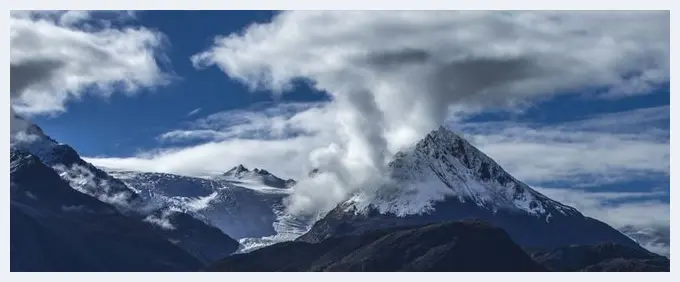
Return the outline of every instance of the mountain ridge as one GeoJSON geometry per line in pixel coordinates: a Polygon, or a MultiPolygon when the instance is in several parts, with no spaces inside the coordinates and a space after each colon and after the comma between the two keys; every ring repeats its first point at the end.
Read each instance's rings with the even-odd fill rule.
{"type": "Polygon", "coordinates": [[[58,142],[45,134],[40,127],[17,115],[11,115],[11,151],[30,153],[39,162],[43,164],[58,175],[60,179],[67,182],[70,188],[89,196],[97,200],[114,206],[116,210],[128,218],[138,221],[149,226],[163,235],[165,239],[180,247],[203,263],[207,263],[232,253],[239,247],[238,243],[215,227],[186,214],[182,211],[165,205],[146,201],[138,194],[121,181],[82,159],[72,147],[58,142]]]}
{"type": "Polygon", "coordinates": [[[199,260],[166,239],[149,225],[121,213],[113,206],[74,189],[53,170],[43,163],[35,156],[23,150],[10,149],[10,270],[15,271],[189,271],[199,268],[202,264],[199,260]]]}
{"type": "Polygon", "coordinates": [[[293,187],[296,183],[296,181],[292,179],[282,179],[266,170],[258,168],[254,168],[250,170],[240,163],[239,165],[235,166],[224,173],[215,177],[213,177],[214,179],[229,180],[236,183],[249,183],[261,184],[271,187],[284,189],[293,187]]]}

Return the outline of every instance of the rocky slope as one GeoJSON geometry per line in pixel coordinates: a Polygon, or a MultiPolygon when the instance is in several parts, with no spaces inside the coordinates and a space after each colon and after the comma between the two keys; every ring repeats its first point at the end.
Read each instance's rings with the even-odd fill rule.
{"type": "MultiPolygon", "coordinates": [[[[125,171],[109,171],[109,173],[122,181],[141,196],[146,201],[175,208],[202,220],[221,229],[221,231],[240,241],[241,247],[240,252],[246,252],[282,241],[290,241],[306,232],[310,223],[285,213],[284,199],[293,192],[294,187],[286,188],[268,186],[266,182],[261,179],[246,177],[253,172],[263,172],[257,168],[251,171],[242,166],[237,166],[224,174],[211,178],[200,178],[161,173],[156,173],[125,171]]],[[[287,183],[295,183],[292,179],[287,183]]]]}
{"type": "Polygon", "coordinates": [[[145,200],[142,196],[121,181],[83,160],[73,148],[65,144],[59,143],[48,136],[38,126],[19,116],[12,114],[11,121],[10,141],[12,149],[29,153],[52,170],[73,189],[115,207],[118,213],[147,225],[164,236],[166,240],[182,248],[204,264],[228,255],[237,250],[239,246],[238,242],[223,233],[217,228],[187,214],[183,210],[170,206],[145,200]]]}
{"type": "Polygon", "coordinates": [[[251,238],[259,238],[276,235],[275,223],[284,210],[282,200],[292,191],[253,182],[246,185],[236,180],[222,176],[214,179],[207,179],[160,173],[154,173],[122,171],[110,173],[136,191],[147,201],[162,205],[167,205],[187,212],[219,228],[226,234],[236,239],[251,238]]]}
{"type": "Polygon", "coordinates": [[[54,171],[28,152],[11,149],[10,165],[10,271],[190,271],[199,268],[202,264],[199,260],[173,244],[147,224],[122,214],[113,206],[75,190],[54,171]]]}

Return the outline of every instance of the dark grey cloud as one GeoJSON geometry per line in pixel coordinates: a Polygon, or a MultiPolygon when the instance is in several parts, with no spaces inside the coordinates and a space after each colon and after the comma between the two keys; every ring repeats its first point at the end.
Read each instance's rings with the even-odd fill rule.
{"type": "Polygon", "coordinates": [[[389,52],[385,52],[370,54],[367,59],[369,63],[377,66],[378,67],[398,67],[402,65],[424,63],[429,59],[431,55],[427,51],[423,50],[413,49],[405,49],[397,51],[389,52]]]}
{"type": "Polygon", "coordinates": [[[51,59],[36,59],[34,60],[28,60],[13,64],[10,65],[10,92],[12,98],[19,97],[24,90],[32,86],[47,83],[53,78],[58,71],[64,67],[65,62],[51,59]]]}
{"type": "Polygon", "coordinates": [[[167,43],[163,33],[133,26],[129,22],[120,23],[132,17],[129,13],[121,12],[94,13],[86,11],[11,11],[10,16],[10,90],[13,108],[17,113],[26,115],[43,114],[56,114],[66,111],[66,104],[73,99],[77,99],[86,94],[91,94],[106,97],[115,93],[134,94],[137,89],[167,84],[171,78],[159,66],[156,58],[163,58],[162,49],[167,43]],[[90,88],[95,91],[83,91],[90,88]]]}

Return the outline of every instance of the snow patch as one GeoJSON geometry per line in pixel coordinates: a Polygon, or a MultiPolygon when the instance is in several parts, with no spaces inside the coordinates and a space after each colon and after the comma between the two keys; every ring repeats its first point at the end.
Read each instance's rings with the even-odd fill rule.
{"type": "Polygon", "coordinates": [[[259,238],[243,238],[238,241],[242,247],[235,253],[246,253],[278,243],[292,241],[304,234],[311,228],[313,221],[308,218],[302,218],[293,216],[282,211],[277,211],[277,220],[275,221],[273,226],[276,232],[276,234],[259,238]]]}
{"type": "Polygon", "coordinates": [[[215,200],[219,194],[218,192],[213,192],[213,193],[209,195],[204,197],[200,197],[186,202],[185,204],[190,210],[194,212],[198,212],[209,207],[211,203],[211,202],[215,200]]]}

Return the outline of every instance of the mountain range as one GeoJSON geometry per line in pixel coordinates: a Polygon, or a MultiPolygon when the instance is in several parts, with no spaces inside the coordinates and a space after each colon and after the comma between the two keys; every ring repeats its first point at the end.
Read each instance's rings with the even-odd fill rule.
{"type": "MultiPolygon", "coordinates": [[[[295,191],[296,180],[280,178],[261,168],[250,169],[239,165],[211,178],[201,178],[161,173],[129,171],[105,171],[83,160],[75,150],[50,138],[38,126],[19,116],[11,115],[11,271],[189,271],[202,269],[212,271],[546,271],[622,270],[668,271],[668,259],[645,250],[632,238],[598,220],[585,216],[575,209],[544,196],[510,175],[494,161],[458,135],[443,127],[433,131],[410,149],[396,154],[388,166],[388,177],[394,181],[367,201],[361,194],[353,195],[312,224],[286,213],[285,199],[295,191]],[[437,199],[415,209],[412,205],[421,205],[418,195],[438,195],[437,199]],[[281,252],[306,254],[296,261],[273,255],[281,252]],[[573,260],[588,262],[574,266],[573,260]],[[398,245],[400,252],[389,250],[398,245]]],[[[326,172],[318,169],[309,173],[309,178],[326,172]]]]}
{"type": "Polygon", "coordinates": [[[15,131],[21,130],[21,138],[11,140],[10,176],[12,216],[10,233],[11,249],[11,269],[19,271],[40,270],[54,270],[53,266],[65,263],[59,254],[67,247],[75,258],[60,270],[74,269],[87,271],[110,270],[132,271],[151,270],[161,270],[168,271],[193,269],[233,253],[239,246],[238,242],[214,227],[174,207],[146,201],[124,183],[83,160],[71,146],[59,143],[45,135],[40,128],[17,116],[13,116],[12,124],[15,131]],[[144,252],[158,256],[161,265],[155,266],[153,259],[145,259],[144,252]],[[139,260],[124,258],[136,253],[140,253],[139,260]],[[105,261],[120,258],[120,266],[105,261]],[[124,243],[127,236],[131,237],[126,247],[116,247],[124,243]],[[149,235],[143,240],[135,239],[137,235],[149,235]],[[180,261],[172,264],[163,261],[174,259],[180,261]],[[35,263],[31,258],[44,258],[35,263]],[[64,243],[57,239],[62,237],[69,243],[64,243]],[[45,234],[55,233],[55,239],[45,234]],[[98,264],[99,259],[105,259],[104,263],[98,264]],[[109,243],[120,239],[120,243],[109,243]]]}

